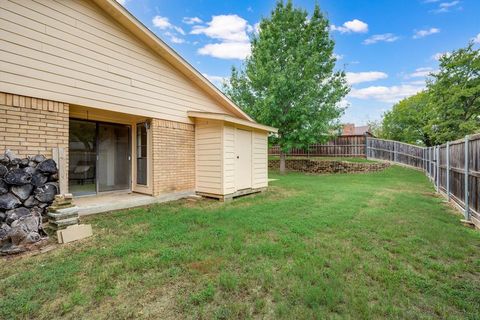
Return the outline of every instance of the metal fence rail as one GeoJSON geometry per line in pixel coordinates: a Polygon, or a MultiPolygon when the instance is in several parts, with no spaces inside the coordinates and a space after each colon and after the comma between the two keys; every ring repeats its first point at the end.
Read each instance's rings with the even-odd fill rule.
{"type": "Polygon", "coordinates": [[[434,184],[437,191],[455,204],[458,208],[464,212],[465,219],[480,228],[480,133],[472,136],[467,136],[463,139],[432,147],[424,148],[395,141],[379,139],[370,137],[366,137],[366,150],[367,158],[385,160],[423,170],[434,184]]]}

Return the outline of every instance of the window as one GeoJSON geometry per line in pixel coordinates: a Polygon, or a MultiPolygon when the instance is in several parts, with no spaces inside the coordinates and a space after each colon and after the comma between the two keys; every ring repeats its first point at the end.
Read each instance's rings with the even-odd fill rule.
{"type": "Polygon", "coordinates": [[[147,123],[138,123],[136,129],[136,146],[137,150],[136,155],[136,179],[137,184],[142,185],[147,185],[147,157],[148,159],[147,152],[147,123]]]}

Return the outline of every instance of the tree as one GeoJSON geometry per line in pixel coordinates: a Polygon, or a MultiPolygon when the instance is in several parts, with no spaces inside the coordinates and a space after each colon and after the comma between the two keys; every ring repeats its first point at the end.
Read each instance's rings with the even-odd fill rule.
{"type": "Polygon", "coordinates": [[[433,141],[430,135],[429,125],[430,121],[431,109],[429,103],[429,95],[426,90],[415,95],[402,100],[393,106],[392,110],[385,113],[383,119],[381,137],[388,139],[400,141],[413,144],[419,144],[429,146],[431,146],[433,141]]]}
{"type": "Polygon", "coordinates": [[[335,128],[339,126],[338,120],[345,109],[338,104],[349,91],[344,72],[335,72],[334,43],[329,34],[329,23],[320,10],[317,4],[310,19],[306,10],[294,8],[292,2],[279,1],[269,17],[261,20],[258,35],[254,36],[251,42],[251,53],[240,70],[233,68],[229,84],[223,88],[226,94],[257,121],[278,128],[278,135],[270,138],[270,142],[279,145],[281,150],[280,172],[285,172],[285,152],[294,147],[304,148],[311,144],[327,140],[335,128]]]}
{"type": "Polygon", "coordinates": [[[473,49],[473,43],[470,43],[467,47],[459,49],[449,54],[443,55],[440,59],[440,69],[438,73],[432,75],[432,80],[427,83],[428,90],[433,113],[430,122],[430,133],[435,139],[434,143],[443,143],[450,140],[458,139],[464,136],[478,131],[480,127],[480,49],[473,49]]]}

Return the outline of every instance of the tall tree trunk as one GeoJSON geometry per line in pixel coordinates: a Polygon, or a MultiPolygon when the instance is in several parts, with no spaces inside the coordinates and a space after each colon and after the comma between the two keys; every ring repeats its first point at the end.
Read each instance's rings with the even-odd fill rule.
{"type": "Polygon", "coordinates": [[[283,174],[285,173],[285,168],[286,156],[285,152],[281,150],[280,153],[280,173],[283,174]]]}

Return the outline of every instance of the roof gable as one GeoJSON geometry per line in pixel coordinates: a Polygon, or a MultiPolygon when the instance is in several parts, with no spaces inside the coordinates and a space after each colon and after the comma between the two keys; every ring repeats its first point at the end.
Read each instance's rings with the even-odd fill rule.
{"type": "Polygon", "coordinates": [[[158,37],[137,19],[127,10],[115,0],[91,0],[95,3],[115,20],[152,49],[164,59],[192,81],[204,91],[215,99],[224,108],[238,117],[250,121],[255,121],[243,111],[227,97],[198,71],[162,40],[158,37]]]}

